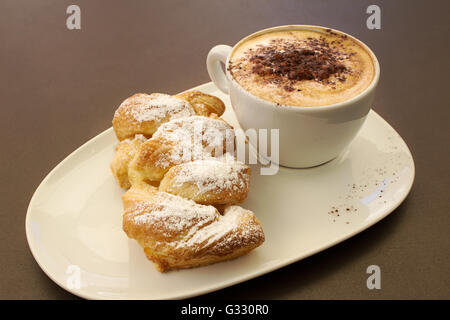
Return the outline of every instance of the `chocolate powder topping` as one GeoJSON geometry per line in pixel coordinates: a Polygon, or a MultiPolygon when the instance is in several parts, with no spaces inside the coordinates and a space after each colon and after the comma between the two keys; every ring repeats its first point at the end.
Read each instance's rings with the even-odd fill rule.
{"type": "MultiPolygon", "coordinates": [[[[255,49],[250,49],[247,53],[247,58],[253,66],[251,72],[263,77],[265,81],[277,84],[281,84],[283,78],[289,81],[283,84],[283,89],[289,92],[295,90],[293,86],[296,81],[311,80],[331,84],[333,89],[335,84],[334,79],[328,79],[335,75],[335,79],[341,82],[346,82],[345,74],[349,74],[353,71],[348,69],[342,62],[350,58],[356,53],[345,51],[343,41],[345,38],[328,41],[324,37],[316,38],[308,37],[307,39],[295,41],[282,39],[272,39],[268,45],[260,45],[255,49]]],[[[236,67],[241,68],[240,66],[234,66],[229,69],[236,67]]]]}

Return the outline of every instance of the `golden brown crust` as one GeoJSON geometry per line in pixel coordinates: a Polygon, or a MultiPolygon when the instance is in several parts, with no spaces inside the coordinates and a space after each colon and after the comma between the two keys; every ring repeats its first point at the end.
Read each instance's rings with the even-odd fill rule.
{"type": "Polygon", "coordinates": [[[136,156],[130,165],[130,170],[136,173],[136,177],[141,180],[152,181],[160,181],[169,169],[174,166],[179,164],[189,162],[198,159],[203,159],[222,155],[226,149],[227,141],[234,139],[234,132],[231,127],[225,121],[201,116],[193,116],[185,118],[176,119],[161,125],[152,137],[140,146],[136,156]],[[198,141],[195,140],[194,135],[198,132],[198,141]],[[214,132],[214,136],[209,135],[208,132],[214,132]]]}
{"type": "Polygon", "coordinates": [[[123,141],[116,148],[116,153],[111,163],[111,169],[120,186],[129,189],[122,197],[124,211],[123,220],[123,229],[129,238],[133,238],[143,247],[147,258],[154,262],[157,269],[162,272],[174,269],[191,268],[236,258],[249,252],[264,242],[264,234],[260,223],[252,212],[234,205],[245,200],[249,190],[250,167],[236,161],[234,157],[224,153],[228,144],[234,140],[234,132],[231,126],[218,117],[224,112],[225,107],[221,99],[195,91],[173,96],[158,94],[137,94],[124,101],[116,112],[112,123],[118,139],[123,141]]]}
{"type": "Polygon", "coordinates": [[[219,98],[197,91],[189,91],[178,95],[171,96],[166,94],[156,93],[151,94],[137,93],[123,101],[115,113],[112,123],[117,137],[120,141],[128,138],[132,138],[137,134],[143,134],[149,139],[160,125],[173,119],[196,115],[216,117],[222,115],[225,109],[225,105],[219,98]]]}
{"type": "Polygon", "coordinates": [[[124,100],[115,113],[112,123],[117,137],[120,141],[128,138],[132,138],[137,134],[142,134],[149,138],[157,129],[161,124],[175,118],[185,117],[195,115],[195,111],[187,101],[177,97],[159,93],[148,94],[138,93],[124,100]]]}
{"type": "Polygon", "coordinates": [[[136,191],[133,186],[124,196],[125,210],[123,218],[123,229],[129,237],[135,239],[142,246],[147,257],[155,263],[159,271],[164,272],[169,270],[202,266],[238,257],[249,252],[263,243],[265,238],[261,225],[253,213],[238,206],[227,207],[222,216],[214,207],[201,205],[189,200],[163,192],[146,192],[136,191]]]}
{"type": "Polygon", "coordinates": [[[153,140],[149,139],[146,144],[141,146],[135,158],[131,162],[129,168],[129,175],[133,185],[141,182],[152,183],[160,181],[171,166],[176,164],[173,162],[169,162],[163,166],[159,159],[164,159],[170,152],[173,148],[173,144],[166,144],[162,143],[158,140],[153,140]]]}
{"type": "Polygon", "coordinates": [[[146,139],[143,135],[137,135],[133,140],[127,139],[120,142],[116,147],[116,152],[110,164],[110,168],[114,176],[120,187],[126,189],[131,187],[131,184],[128,178],[128,170],[129,164],[134,157],[139,147],[146,139]]]}
{"type": "Polygon", "coordinates": [[[214,159],[199,160],[178,165],[171,168],[164,176],[159,186],[159,190],[183,197],[194,201],[200,204],[211,205],[215,205],[236,204],[244,201],[247,197],[249,189],[250,171],[250,167],[243,164],[232,159],[214,159]]]}
{"type": "Polygon", "coordinates": [[[223,102],[218,98],[214,96],[197,91],[189,91],[176,95],[176,96],[189,102],[194,108],[197,115],[206,116],[208,117],[214,114],[217,116],[221,116],[225,110],[225,106],[223,102]]]}

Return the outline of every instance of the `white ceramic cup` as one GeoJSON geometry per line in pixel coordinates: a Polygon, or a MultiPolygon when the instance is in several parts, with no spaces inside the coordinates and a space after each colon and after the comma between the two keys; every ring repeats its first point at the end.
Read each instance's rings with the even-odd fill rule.
{"type": "MultiPolygon", "coordinates": [[[[268,32],[287,30],[312,30],[324,33],[327,28],[317,26],[295,25],[290,25],[265,29],[252,34],[239,41],[233,48],[227,45],[218,45],[212,48],[207,57],[207,69],[212,80],[219,89],[230,96],[232,106],[242,129],[279,129],[279,165],[296,168],[303,168],[315,166],[325,163],[339,156],[346,148],[357,134],[364,122],[373,102],[380,73],[380,68],[376,57],[373,53],[365,44],[351,36],[371,55],[375,68],[375,75],[369,86],[362,92],[353,98],[336,104],[312,107],[290,106],[285,106],[261,99],[248,92],[236,81],[232,77],[228,69],[229,61],[235,48],[249,39],[268,32]],[[225,73],[221,65],[225,64],[225,73]]],[[[338,33],[345,34],[339,31],[333,30],[338,33]]],[[[271,150],[269,145],[267,150],[271,150]]]]}

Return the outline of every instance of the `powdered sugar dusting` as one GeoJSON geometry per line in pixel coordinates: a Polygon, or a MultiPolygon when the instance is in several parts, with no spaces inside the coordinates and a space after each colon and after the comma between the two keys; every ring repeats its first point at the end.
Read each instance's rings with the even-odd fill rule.
{"type": "Polygon", "coordinates": [[[200,251],[208,248],[222,252],[253,244],[259,244],[264,239],[264,235],[261,226],[252,219],[254,215],[251,211],[246,210],[238,206],[230,206],[225,211],[223,216],[220,216],[220,219],[194,232],[190,232],[186,238],[168,244],[175,248],[192,248],[196,251],[200,251]]]}
{"type": "Polygon", "coordinates": [[[264,234],[260,225],[254,219],[253,213],[238,206],[227,207],[222,217],[213,206],[199,205],[190,200],[163,192],[157,192],[151,202],[142,202],[135,207],[132,213],[135,214],[133,221],[137,225],[144,225],[155,233],[155,246],[163,245],[175,249],[184,250],[188,249],[199,252],[205,249],[225,253],[245,246],[258,245],[264,241],[264,234]]]}
{"type": "Polygon", "coordinates": [[[174,119],[192,116],[195,112],[190,103],[177,97],[164,94],[155,94],[151,95],[143,94],[137,94],[124,101],[120,107],[125,108],[125,112],[138,122],[154,121],[159,122],[166,119],[174,119]]]}
{"type": "Polygon", "coordinates": [[[198,228],[217,219],[219,214],[215,208],[211,206],[205,206],[197,204],[193,201],[163,192],[157,192],[151,202],[143,202],[137,205],[133,212],[138,213],[143,213],[134,217],[135,224],[143,224],[151,226],[156,230],[161,230],[163,236],[173,236],[181,232],[186,229],[198,228]]]}
{"type": "Polygon", "coordinates": [[[142,134],[136,134],[133,139],[128,138],[123,140],[119,142],[119,146],[121,144],[126,144],[131,143],[136,141],[143,142],[147,140],[147,138],[142,134]]]}
{"type": "Polygon", "coordinates": [[[204,194],[211,191],[217,192],[221,192],[225,190],[230,190],[235,191],[247,189],[249,181],[249,175],[247,174],[248,166],[229,157],[226,157],[222,159],[215,159],[199,160],[179,165],[174,178],[174,187],[180,187],[185,183],[190,183],[196,185],[199,194],[204,194]]]}
{"type": "Polygon", "coordinates": [[[178,164],[201,159],[206,159],[222,155],[227,142],[234,140],[234,130],[224,121],[201,116],[192,116],[190,117],[172,120],[160,126],[152,137],[153,140],[158,140],[163,144],[172,146],[169,152],[159,154],[160,158],[156,161],[156,165],[163,168],[167,168],[172,164],[178,164]]]}

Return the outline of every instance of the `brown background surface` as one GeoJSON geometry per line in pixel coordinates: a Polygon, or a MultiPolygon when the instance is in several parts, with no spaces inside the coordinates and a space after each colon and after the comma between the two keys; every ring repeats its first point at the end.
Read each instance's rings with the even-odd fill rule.
{"type": "Polygon", "coordinates": [[[379,58],[382,74],[374,109],[396,129],[409,145],[416,163],[416,179],[411,193],[405,202],[389,217],[355,237],[321,253],[264,276],[208,295],[203,298],[341,299],[356,298],[450,298],[449,174],[450,108],[449,65],[450,1],[236,1],[84,1],[38,0],[34,1],[2,0],[0,4],[0,76],[1,184],[0,299],[71,299],[75,297],[54,284],[41,270],[31,255],[25,238],[24,223],[27,206],[35,189],[48,172],[76,148],[110,126],[113,111],[124,98],[136,92],[160,92],[175,93],[208,81],[204,58],[212,46],[220,43],[233,44],[246,35],[262,28],[285,24],[308,24],[323,25],[350,33],[368,44],[379,58]],[[65,24],[67,6],[73,3],[81,5],[82,31],[68,31],[65,24]],[[382,29],[371,31],[366,28],[366,7],[371,4],[379,4],[382,10],[382,29]],[[366,267],[372,264],[380,265],[382,273],[382,289],[369,291],[366,287],[366,267]]]}

